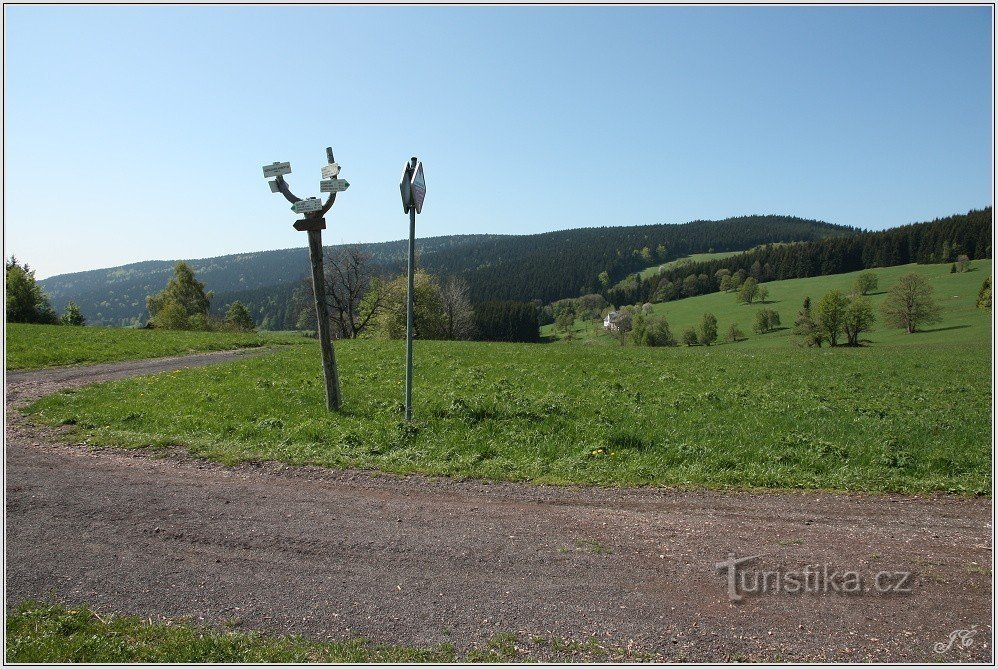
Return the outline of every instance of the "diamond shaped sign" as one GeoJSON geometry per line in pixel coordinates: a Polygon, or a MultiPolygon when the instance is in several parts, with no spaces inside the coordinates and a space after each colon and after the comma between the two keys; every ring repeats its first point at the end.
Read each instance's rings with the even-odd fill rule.
{"type": "Polygon", "coordinates": [[[412,178],[411,187],[412,204],[415,208],[417,213],[421,213],[421,211],[426,192],[426,188],[422,164],[421,160],[417,165],[415,172],[412,178]]]}
{"type": "Polygon", "coordinates": [[[400,181],[400,190],[404,212],[408,214],[412,205],[411,182],[412,173],[409,161],[406,161],[400,181]]]}

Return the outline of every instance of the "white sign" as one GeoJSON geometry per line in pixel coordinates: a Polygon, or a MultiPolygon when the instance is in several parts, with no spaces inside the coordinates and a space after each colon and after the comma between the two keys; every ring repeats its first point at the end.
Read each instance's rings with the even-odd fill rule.
{"type": "Polygon", "coordinates": [[[411,184],[412,202],[416,209],[416,213],[421,213],[421,211],[426,192],[426,188],[422,164],[421,160],[417,165],[411,184]]]}
{"type": "Polygon", "coordinates": [[[322,202],[317,198],[311,197],[295,203],[291,208],[296,213],[305,213],[319,211],[322,209],[322,202]]]}
{"type": "Polygon", "coordinates": [[[341,168],[339,164],[334,162],[326,165],[321,168],[321,174],[323,179],[332,179],[338,176],[341,168]]]}
{"type": "Polygon", "coordinates": [[[289,162],[275,162],[270,165],[263,166],[263,174],[265,178],[270,178],[291,173],[291,167],[289,162]]]}
{"type": "Polygon", "coordinates": [[[347,190],[350,185],[348,181],[341,179],[331,179],[320,181],[320,191],[334,193],[347,190]]]}
{"type": "Polygon", "coordinates": [[[407,161],[404,166],[403,172],[400,181],[400,190],[403,206],[404,213],[409,213],[412,203],[411,188],[410,184],[411,180],[411,171],[409,161],[407,161]]]}
{"type": "Polygon", "coordinates": [[[272,181],[268,181],[268,183],[270,187],[271,192],[276,193],[280,191],[279,187],[275,179],[272,181]]]}

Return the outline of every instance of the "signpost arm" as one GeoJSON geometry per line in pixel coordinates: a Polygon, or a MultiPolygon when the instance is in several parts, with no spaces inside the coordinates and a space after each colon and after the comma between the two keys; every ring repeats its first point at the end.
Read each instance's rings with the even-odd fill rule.
{"type": "MultiPolygon", "coordinates": [[[[324,217],[334,203],[336,198],[336,192],[331,192],[327,199],[327,200],[322,209],[318,214],[318,217],[324,217]]],[[[326,146],[327,164],[332,164],[335,162],[332,148],[326,146]]]]}
{"type": "MultiPolygon", "coordinates": [[[[415,261],[414,246],[416,210],[414,205],[409,208],[410,219],[409,234],[408,259],[407,321],[406,332],[406,366],[405,389],[405,417],[407,421],[411,420],[412,414],[412,381],[413,365],[412,361],[413,355],[413,319],[414,297],[414,279],[415,261]]],[[[417,160],[415,156],[411,160],[411,169],[415,169],[417,160]]]]}
{"type": "Polygon", "coordinates": [[[302,199],[293,194],[282,175],[277,175],[276,181],[279,191],[290,203],[295,204],[302,199]]]}

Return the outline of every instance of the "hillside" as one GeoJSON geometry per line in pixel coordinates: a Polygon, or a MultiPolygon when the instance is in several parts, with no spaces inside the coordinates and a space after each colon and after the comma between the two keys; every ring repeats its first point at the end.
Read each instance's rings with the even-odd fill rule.
{"type": "MultiPolygon", "coordinates": [[[[145,296],[161,291],[172,273],[177,260],[156,260],[139,262],[122,266],[53,276],[39,281],[57,310],[61,311],[71,299],[80,306],[90,323],[97,325],[127,325],[146,319],[145,296]]],[[[225,300],[228,294],[244,295],[278,286],[291,286],[310,273],[307,246],[299,248],[254,252],[188,260],[208,289],[215,292],[214,304],[220,307],[238,297],[225,300]]],[[[397,241],[362,245],[378,264],[396,272],[405,265],[407,241],[397,241]]],[[[462,247],[482,242],[493,235],[461,235],[418,240],[418,250],[425,255],[432,255],[452,247],[462,247]]]]}
{"type": "MultiPolygon", "coordinates": [[[[598,275],[605,270],[613,282],[656,261],[665,262],[694,253],[713,251],[738,251],[765,243],[814,240],[857,233],[853,228],[786,216],[748,216],[715,221],[696,221],[688,223],[576,229],[529,235],[466,235],[417,239],[420,266],[434,273],[462,275],[471,283],[473,302],[501,299],[546,301],[593,291],[600,286],[598,275]]],[[[258,323],[268,317],[270,328],[281,329],[294,325],[287,318],[287,297],[295,284],[308,274],[307,249],[301,248],[259,252],[189,260],[206,288],[215,292],[214,308],[219,310],[236,298],[250,303],[258,323]]],[[[165,284],[176,261],[149,261],[112,268],[54,276],[40,282],[58,311],[70,300],[75,301],[92,324],[125,325],[145,321],[145,296],[160,291],[165,284]]],[[[385,273],[398,273],[404,270],[407,241],[397,241],[363,245],[385,273]]]]}
{"type": "MultiPolygon", "coordinates": [[[[976,308],[977,295],[982,283],[992,273],[992,260],[981,260],[972,262],[971,270],[965,273],[950,273],[950,264],[905,265],[869,270],[878,276],[878,289],[868,296],[878,319],[872,330],[861,339],[872,345],[893,344],[957,343],[985,347],[989,344],[991,331],[990,313],[976,308]],[[910,272],[918,272],[934,287],[934,297],[943,309],[943,322],[927,326],[924,331],[911,335],[883,326],[880,306],[889,288],[903,275],[910,272]]],[[[677,340],[685,329],[698,324],[704,313],[713,313],[718,319],[719,341],[715,346],[730,347],[745,351],[775,347],[794,348],[791,335],[793,323],[805,297],[809,295],[814,303],[830,290],[850,291],[860,271],[841,274],[767,282],[769,294],[766,303],[739,304],[733,292],[719,292],[653,305],[653,316],[665,316],[677,340]],[[756,313],[763,308],[777,310],[783,328],[763,335],[753,333],[752,327],[756,313]],[[732,323],[736,323],[747,338],[734,344],[723,343],[724,334],[732,323]]],[[[563,344],[621,346],[618,341],[593,322],[577,321],[573,332],[575,339],[563,344]]],[[[544,337],[557,338],[553,324],[540,329],[544,337]]]]}

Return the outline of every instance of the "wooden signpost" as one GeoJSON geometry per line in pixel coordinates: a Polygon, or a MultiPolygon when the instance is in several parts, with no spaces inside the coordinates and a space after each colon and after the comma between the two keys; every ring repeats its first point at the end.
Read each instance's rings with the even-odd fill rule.
{"type": "Polygon", "coordinates": [[[291,173],[290,163],[275,163],[263,167],[265,178],[276,177],[274,181],[269,181],[272,192],[279,192],[290,202],[295,213],[304,214],[304,218],[297,220],[292,226],[298,231],[307,231],[312,273],[318,331],[321,349],[326,395],[326,404],[329,411],[338,411],[342,403],[339,380],[331,334],[326,297],[321,232],[326,226],[324,217],[335,201],[337,192],[345,191],[349,184],[342,180],[332,178],[339,174],[340,167],[334,160],[332,148],[326,147],[327,164],[322,171],[323,178],[342,182],[345,186],[332,190],[321,189],[330,193],[325,203],[315,197],[303,199],[293,195],[282,175],[291,173]]]}

